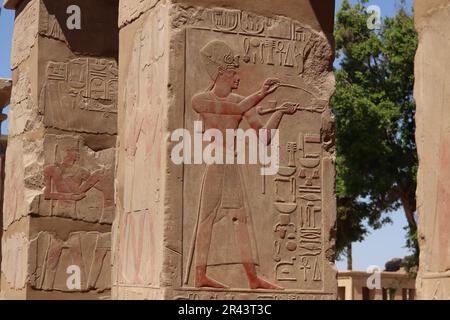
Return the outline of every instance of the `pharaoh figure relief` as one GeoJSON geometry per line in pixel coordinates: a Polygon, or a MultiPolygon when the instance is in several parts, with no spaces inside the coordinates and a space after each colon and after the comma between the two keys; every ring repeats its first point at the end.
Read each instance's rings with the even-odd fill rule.
{"type": "Polygon", "coordinates": [[[326,256],[330,251],[327,236],[329,225],[326,216],[332,210],[323,200],[332,202],[331,191],[333,182],[332,145],[328,131],[330,115],[326,113],[332,88],[323,78],[328,76],[327,66],[311,62],[328,49],[326,40],[298,22],[280,17],[268,18],[236,10],[192,8],[180,11],[180,16],[174,16],[173,25],[179,28],[187,23],[185,52],[186,60],[184,114],[184,126],[191,134],[215,132],[220,133],[223,139],[210,139],[207,149],[221,150],[227,159],[234,158],[234,164],[206,163],[199,165],[184,164],[183,175],[183,283],[185,290],[198,290],[205,292],[213,288],[214,292],[261,289],[276,295],[313,290],[326,293],[323,278],[329,267],[325,265],[326,256]],[[278,150],[280,167],[271,175],[262,175],[261,165],[237,164],[239,156],[236,152],[237,139],[228,139],[227,130],[254,130],[261,144],[278,150]],[[279,140],[272,134],[279,129],[279,140]],[[202,129],[197,125],[195,121],[201,121],[202,129]]]}
{"type": "Polygon", "coordinates": [[[41,201],[41,211],[44,215],[68,217],[94,222],[111,223],[114,215],[114,211],[113,166],[107,162],[113,157],[113,149],[101,151],[96,154],[83,145],[80,140],[69,137],[60,137],[50,136],[47,141],[54,146],[53,152],[48,152],[46,156],[48,163],[44,170],[44,187],[43,201],[41,201]]]}
{"type": "MultiPolygon", "coordinates": [[[[195,287],[227,288],[226,284],[221,283],[207,276],[209,250],[220,250],[220,248],[210,248],[214,224],[224,219],[232,221],[234,228],[228,236],[234,236],[239,244],[240,258],[229,263],[242,264],[251,289],[281,289],[280,287],[263,279],[257,274],[258,256],[257,252],[252,252],[252,234],[253,227],[249,225],[252,221],[251,212],[251,207],[246,201],[245,193],[251,190],[245,190],[240,165],[234,164],[212,164],[205,167],[201,186],[199,210],[196,224],[195,249],[195,287]]],[[[204,92],[197,93],[192,99],[192,107],[199,115],[205,130],[214,129],[218,130],[225,136],[228,129],[238,129],[243,119],[247,122],[250,128],[259,133],[261,129],[273,130],[278,128],[284,115],[291,115],[304,108],[297,103],[286,102],[279,107],[272,110],[273,114],[266,123],[262,123],[258,115],[257,107],[259,103],[276,91],[280,86],[287,86],[275,77],[264,80],[259,90],[247,96],[242,96],[233,92],[239,88],[241,80],[239,68],[240,63],[239,58],[224,41],[214,40],[202,48],[200,54],[208,75],[211,81],[210,87],[204,92]]],[[[234,141],[222,141],[223,145],[218,147],[228,152],[233,152],[234,141]]],[[[270,136],[265,143],[270,144],[270,136]]]]}

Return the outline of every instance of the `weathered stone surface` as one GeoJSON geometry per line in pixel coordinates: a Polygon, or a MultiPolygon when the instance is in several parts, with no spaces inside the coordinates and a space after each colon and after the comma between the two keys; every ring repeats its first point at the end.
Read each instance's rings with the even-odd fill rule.
{"type": "Polygon", "coordinates": [[[32,91],[32,71],[28,63],[24,63],[21,67],[16,69],[13,74],[14,85],[12,91],[11,102],[9,114],[10,124],[9,122],[8,133],[9,137],[14,137],[25,132],[36,130],[42,127],[42,115],[40,115],[37,102],[35,96],[32,91]]]}
{"type": "Polygon", "coordinates": [[[160,0],[126,0],[120,1],[119,8],[119,27],[122,27],[138,18],[142,14],[155,6],[160,0]]]}
{"type": "Polygon", "coordinates": [[[9,287],[15,291],[19,291],[25,288],[27,279],[27,272],[26,268],[28,259],[28,244],[27,235],[22,232],[20,233],[14,233],[11,235],[5,234],[2,244],[2,276],[9,287]]]}
{"type": "Polygon", "coordinates": [[[5,185],[9,187],[5,188],[3,215],[3,227],[6,231],[10,225],[35,211],[33,208],[34,201],[42,191],[40,175],[43,163],[43,159],[41,155],[43,148],[42,141],[37,140],[35,141],[31,140],[26,137],[17,137],[9,139],[8,147],[6,155],[5,185]]]}
{"type": "MultiPolygon", "coordinates": [[[[250,2],[234,3],[225,9],[212,6],[202,1],[174,1],[178,4],[160,2],[153,8],[134,15],[121,31],[119,86],[125,89],[119,91],[119,133],[120,145],[117,172],[117,214],[113,229],[113,298],[207,299],[212,298],[270,299],[311,298],[335,299],[336,295],[336,281],[333,232],[335,223],[334,168],[334,123],[327,103],[335,87],[332,71],[333,48],[323,30],[290,18],[286,15],[263,15],[239,8],[249,6],[250,2]],[[176,165],[171,160],[171,150],[177,144],[168,140],[175,129],[184,128],[194,134],[194,121],[203,120],[206,129],[268,128],[280,128],[280,169],[277,174],[263,178],[256,165],[176,165]],[[250,110],[230,116],[227,112],[242,104],[250,110]],[[215,101],[216,112],[208,112],[209,101],[215,101]],[[211,290],[220,285],[209,280],[205,275],[225,286],[211,290]],[[224,90],[220,99],[217,90],[224,90]]],[[[305,4],[292,4],[288,7],[302,13],[305,4]]],[[[130,1],[122,1],[120,5],[127,6],[130,1]]]]}
{"type": "Polygon", "coordinates": [[[419,217],[419,238],[421,250],[420,261],[420,267],[417,285],[419,297],[423,299],[450,299],[450,222],[449,207],[450,189],[447,182],[450,177],[450,129],[448,120],[450,116],[450,77],[448,73],[450,66],[448,55],[450,48],[450,37],[446,31],[450,26],[450,0],[437,0],[431,1],[417,0],[415,4],[416,28],[419,34],[419,46],[416,57],[415,71],[416,81],[414,94],[417,104],[416,122],[417,126],[416,138],[419,156],[418,188],[417,193],[417,205],[419,217]]]}
{"type": "Polygon", "coordinates": [[[30,56],[31,50],[35,45],[37,41],[38,29],[39,7],[40,0],[31,0],[29,1],[23,1],[19,4],[17,9],[20,10],[20,14],[16,17],[13,38],[13,42],[11,56],[11,64],[13,70],[17,67],[30,56]]]}

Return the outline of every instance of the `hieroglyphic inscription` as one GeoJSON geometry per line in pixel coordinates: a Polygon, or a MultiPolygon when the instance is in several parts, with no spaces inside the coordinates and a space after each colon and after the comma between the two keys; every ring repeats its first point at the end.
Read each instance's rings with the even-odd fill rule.
{"type": "Polygon", "coordinates": [[[284,149],[287,161],[286,165],[281,164],[277,177],[273,180],[275,185],[274,198],[274,208],[278,212],[280,219],[275,227],[274,256],[276,263],[276,273],[279,281],[304,282],[320,282],[322,278],[321,263],[323,248],[322,234],[321,191],[321,172],[322,140],[320,134],[305,133],[300,132],[298,141],[288,141],[284,149]],[[287,187],[283,188],[279,185],[284,183],[287,187]]]}
{"type": "Polygon", "coordinates": [[[282,17],[269,18],[260,16],[246,11],[222,9],[198,9],[191,7],[182,7],[180,6],[173,18],[172,23],[173,27],[180,27],[186,24],[199,29],[242,35],[241,46],[241,55],[243,63],[252,64],[263,64],[290,68],[294,70],[294,74],[299,75],[303,73],[305,57],[310,40],[312,31],[299,23],[290,19],[282,17]]]}
{"type": "Polygon", "coordinates": [[[53,108],[69,108],[73,109],[77,108],[87,111],[117,113],[117,100],[118,72],[116,63],[107,59],[81,58],[77,58],[67,62],[49,62],[47,66],[47,77],[45,97],[49,99],[53,108]]]}

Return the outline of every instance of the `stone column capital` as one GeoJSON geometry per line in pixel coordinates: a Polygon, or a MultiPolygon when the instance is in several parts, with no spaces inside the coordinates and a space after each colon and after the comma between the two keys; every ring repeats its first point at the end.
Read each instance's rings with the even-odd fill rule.
{"type": "Polygon", "coordinates": [[[4,79],[0,78],[0,111],[3,110],[4,107],[9,104],[11,95],[12,83],[13,82],[9,79],[4,79]]]}
{"type": "Polygon", "coordinates": [[[3,5],[5,9],[16,10],[16,9],[18,6],[23,0],[5,0],[3,5]]]}

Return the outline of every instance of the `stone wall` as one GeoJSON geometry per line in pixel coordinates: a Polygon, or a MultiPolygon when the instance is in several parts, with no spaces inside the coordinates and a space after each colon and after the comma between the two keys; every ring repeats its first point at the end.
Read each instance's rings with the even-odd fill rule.
{"type": "Polygon", "coordinates": [[[419,164],[417,198],[417,204],[419,219],[419,238],[421,251],[419,276],[417,282],[419,298],[426,299],[450,299],[450,190],[449,181],[450,173],[450,77],[448,72],[450,68],[450,61],[448,57],[450,50],[450,36],[448,32],[450,25],[450,0],[415,0],[415,23],[419,36],[419,48],[416,56],[415,71],[416,82],[415,87],[415,97],[417,104],[416,122],[417,126],[416,138],[419,156],[419,164]]]}

